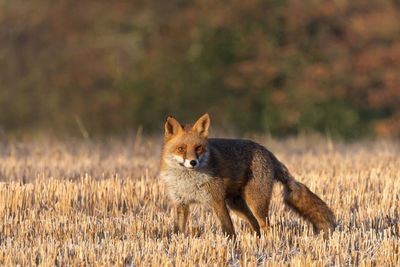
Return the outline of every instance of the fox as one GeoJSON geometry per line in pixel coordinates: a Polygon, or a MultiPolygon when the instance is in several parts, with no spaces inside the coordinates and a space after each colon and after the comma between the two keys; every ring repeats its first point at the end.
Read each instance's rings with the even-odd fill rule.
{"type": "Polygon", "coordinates": [[[273,189],[275,182],[280,182],[284,187],[283,193],[285,204],[298,214],[312,223],[315,234],[322,232],[325,239],[333,232],[335,224],[335,218],[333,213],[326,203],[304,185],[296,180],[289,172],[286,166],[279,161],[272,153],[263,146],[250,140],[236,139],[208,138],[208,132],[210,124],[210,117],[207,112],[199,118],[194,124],[180,124],[173,116],[168,116],[165,123],[164,141],[161,154],[160,177],[166,184],[169,195],[175,205],[175,221],[174,230],[185,234],[190,205],[196,203],[204,205],[212,209],[219,221],[224,234],[230,237],[236,238],[234,227],[229,213],[229,209],[249,223],[251,228],[258,236],[262,235],[260,230],[266,231],[269,224],[268,211],[273,189]]]}

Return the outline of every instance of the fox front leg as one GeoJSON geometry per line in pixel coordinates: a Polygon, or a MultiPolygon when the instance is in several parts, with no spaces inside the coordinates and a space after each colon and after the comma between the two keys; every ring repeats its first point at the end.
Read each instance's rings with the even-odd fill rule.
{"type": "Polygon", "coordinates": [[[189,205],[179,204],[177,205],[176,206],[176,210],[175,229],[175,233],[182,232],[180,233],[185,233],[186,229],[186,224],[188,216],[189,210],[189,205]]]}

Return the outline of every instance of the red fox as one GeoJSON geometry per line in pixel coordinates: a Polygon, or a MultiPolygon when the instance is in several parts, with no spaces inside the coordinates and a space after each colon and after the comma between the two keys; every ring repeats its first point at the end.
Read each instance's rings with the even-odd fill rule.
{"type": "Polygon", "coordinates": [[[204,114],[194,124],[182,125],[170,115],[166,120],[164,142],[161,159],[160,176],[167,184],[169,193],[176,205],[176,221],[175,226],[177,231],[185,232],[189,209],[189,205],[193,203],[200,203],[212,208],[221,224],[223,233],[235,238],[235,233],[228,208],[247,221],[259,237],[260,228],[264,230],[269,223],[268,216],[268,210],[273,188],[275,181],[281,182],[284,186],[284,199],[286,204],[300,215],[311,221],[315,233],[323,231],[326,238],[334,229],[334,214],[324,202],[304,185],[293,178],[286,167],[269,151],[259,144],[249,140],[233,139],[207,139],[210,122],[209,114],[204,114]]]}

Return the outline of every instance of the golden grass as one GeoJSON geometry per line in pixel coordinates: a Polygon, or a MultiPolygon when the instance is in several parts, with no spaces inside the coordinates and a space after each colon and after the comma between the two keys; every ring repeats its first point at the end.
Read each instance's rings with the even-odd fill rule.
{"type": "Polygon", "coordinates": [[[221,234],[219,225],[211,211],[201,206],[192,206],[189,227],[200,229],[200,236],[172,234],[174,214],[164,186],[157,177],[160,148],[160,141],[150,139],[134,140],[111,139],[104,142],[62,141],[28,141],[21,143],[0,144],[0,265],[76,265],[181,266],[198,265],[202,266],[219,265],[248,266],[261,265],[272,266],[279,265],[288,266],[399,265],[400,209],[400,143],[396,141],[366,141],[347,144],[330,142],[317,138],[297,138],[283,141],[269,140],[260,140],[286,164],[294,176],[327,202],[336,215],[338,226],[331,238],[326,241],[312,234],[312,227],[283,206],[280,185],[276,184],[270,210],[271,228],[259,238],[253,236],[243,221],[232,215],[238,237],[238,249],[221,234]]]}

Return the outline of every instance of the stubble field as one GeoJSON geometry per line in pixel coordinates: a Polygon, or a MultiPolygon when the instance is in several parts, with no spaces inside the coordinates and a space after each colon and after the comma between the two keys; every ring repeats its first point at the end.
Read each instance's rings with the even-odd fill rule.
{"type": "Polygon", "coordinates": [[[312,226],[284,207],[281,195],[282,187],[276,183],[269,213],[271,227],[258,238],[251,233],[245,223],[233,214],[232,216],[238,237],[236,246],[221,234],[219,225],[211,211],[201,206],[192,206],[188,226],[194,229],[190,235],[173,234],[173,206],[167,197],[165,185],[157,178],[161,141],[139,137],[108,139],[104,141],[61,140],[29,140],[21,142],[9,141],[0,143],[0,266],[26,265],[61,266],[69,265],[188,266],[252,266],[256,265],[271,266],[336,266],[351,265],[368,266],[400,264],[400,141],[381,140],[346,143],[332,142],[323,138],[297,138],[280,141],[268,138],[256,140],[271,150],[289,169],[296,179],[305,184],[331,207],[335,214],[338,225],[330,238],[324,242],[323,237],[313,235],[312,226]]]}

